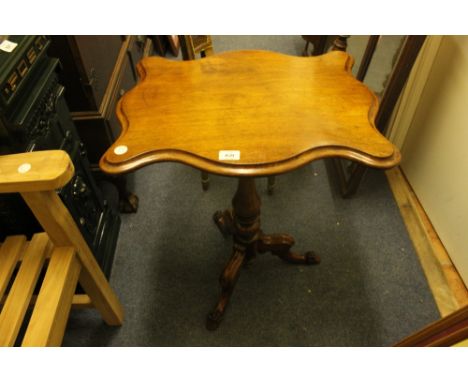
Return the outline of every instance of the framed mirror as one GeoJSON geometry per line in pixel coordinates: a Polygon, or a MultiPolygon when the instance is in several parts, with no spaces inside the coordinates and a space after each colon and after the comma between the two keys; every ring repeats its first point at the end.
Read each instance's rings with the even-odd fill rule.
{"type": "MultiPolygon", "coordinates": [[[[371,88],[376,94],[380,100],[379,109],[375,121],[376,127],[384,134],[391,115],[413,66],[419,52],[427,36],[354,36],[355,40],[351,42],[352,36],[339,36],[331,49],[340,50],[346,50],[347,46],[341,40],[349,40],[349,51],[355,58],[356,62],[353,70],[353,74],[371,88]],[[366,39],[368,43],[363,43],[366,39]]],[[[355,194],[368,167],[356,163],[336,158],[327,161],[327,169],[333,181],[337,183],[342,197],[347,198],[355,194]]]]}

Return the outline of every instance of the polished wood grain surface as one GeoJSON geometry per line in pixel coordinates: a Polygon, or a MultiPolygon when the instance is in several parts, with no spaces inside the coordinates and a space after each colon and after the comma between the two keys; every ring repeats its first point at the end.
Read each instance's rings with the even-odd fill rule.
{"type": "Polygon", "coordinates": [[[400,159],[399,151],[378,132],[373,123],[378,107],[378,100],[367,87],[355,79],[350,72],[354,60],[347,53],[337,51],[316,57],[295,57],[267,51],[234,51],[211,56],[202,60],[186,61],[173,61],[158,57],[149,57],[142,60],[138,67],[141,79],[138,85],[124,95],[118,104],[117,113],[123,127],[122,134],[101,159],[100,166],[106,172],[114,174],[133,170],[155,162],[170,161],[182,162],[205,171],[230,176],[259,176],[280,174],[301,166],[315,159],[337,156],[354,160],[374,167],[387,168],[396,165],[400,159]],[[219,160],[220,150],[236,150],[240,155],[239,160],[219,160]]]}

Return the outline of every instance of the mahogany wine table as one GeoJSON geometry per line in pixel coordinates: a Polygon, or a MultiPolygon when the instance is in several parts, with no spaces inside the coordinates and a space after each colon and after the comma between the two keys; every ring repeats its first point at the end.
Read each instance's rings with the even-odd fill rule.
{"type": "Polygon", "coordinates": [[[260,200],[255,187],[255,177],[281,174],[295,169],[317,159],[332,157],[341,157],[379,168],[389,168],[399,163],[400,155],[398,149],[379,133],[374,124],[378,103],[376,96],[363,84],[355,79],[350,72],[354,60],[346,53],[337,51],[315,57],[298,57],[263,51],[233,51],[191,61],[173,61],[158,57],[147,57],[138,64],[140,82],[122,97],[117,108],[117,114],[122,126],[122,134],[100,160],[101,170],[111,174],[125,173],[153,163],[168,161],[180,162],[207,172],[239,178],[237,190],[232,200],[232,208],[214,213],[214,220],[224,235],[233,235],[233,253],[220,278],[221,296],[214,310],[208,315],[207,329],[215,329],[219,325],[243,264],[259,253],[269,252],[286,261],[302,264],[317,264],[320,258],[312,252],[301,254],[290,252],[295,240],[288,234],[264,234],[260,227],[260,200]]]}

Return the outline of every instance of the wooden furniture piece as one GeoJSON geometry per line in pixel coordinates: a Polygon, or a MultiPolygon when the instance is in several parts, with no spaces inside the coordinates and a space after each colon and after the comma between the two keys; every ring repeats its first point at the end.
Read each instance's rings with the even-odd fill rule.
{"type": "MultiPolygon", "coordinates": [[[[325,53],[326,47],[326,43],[334,36],[320,35],[303,35],[302,37],[306,42],[303,53],[303,56],[316,56],[325,53]],[[309,52],[309,44],[314,45],[310,54],[309,52]]],[[[380,36],[374,35],[369,37],[367,46],[362,58],[358,73],[356,77],[358,80],[363,81],[371,61],[380,38],[380,36]]],[[[349,35],[339,35],[331,42],[330,50],[346,51],[347,49],[349,35]]]]}
{"type": "MultiPolygon", "coordinates": [[[[379,131],[385,134],[386,128],[402,90],[406,82],[420,50],[425,40],[426,36],[421,35],[419,36],[407,36],[402,48],[380,100],[380,106],[375,119],[375,124],[379,131]]],[[[338,158],[334,158],[327,162],[327,170],[337,181],[340,193],[344,198],[353,196],[356,192],[368,167],[355,163],[346,163],[338,158]]],[[[370,36],[368,44],[361,63],[357,78],[363,82],[379,40],[379,36],[370,36]]],[[[346,46],[343,44],[335,44],[334,50],[345,50],[346,46]]]]}
{"type": "MultiPolygon", "coordinates": [[[[146,36],[127,36],[109,35],[105,36],[87,35],[72,35],[64,36],[51,36],[51,45],[49,49],[49,54],[60,59],[63,68],[59,75],[59,80],[65,87],[65,97],[79,135],[84,144],[94,173],[97,179],[103,178],[98,165],[99,159],[120,133],[120,127],[115,114],[116,103],[125,92],[135,85],[137,79],[136,64],[143,56],[151,54],[152,40],[146,36]]],[[[119,189],[120,203],[120,211],[125,212],[136,212],[138,207],[138,197],[131,191],[133,179],[121,176],[109,178],[119,189]]]]}
{"type": "Polygon", "coordinates": [[[320,55],[325,53],[328,48],[332,50],[337,50],[346,51],[347,45],[347,39],[351,36],[345,35],[334,36],[322,35],[302,35],[302,37],[306,42],[304,49],[302,53],[303,56],[315,56],[320,55]],[[309,46],[312,45],[312,49],[309,54],[309,46]]]}
{"type": "Polygon", "coordinates": [[[324,53],[325,51],[326,44],[329,36],[325,35],[302,35],[302,37],[306,42],[302,55],[305,56],[316,56],[324,53]],[[312,45],[312,49],[309,54],[309,46],[312,45]]]}
{"type": "Polygon", "coordinates": [[[178,36],[176,35],[154,35],[150,36],[154,49],[154,53],[161,56],[165,57],[168,51],[174,56],[178,56],[178,51],[179,47],[178,36]]]}
{"type": "MultiPolygon", "coordinates": [[[[360,81],[364,81],[366,75],[376,49],[381,36],[375,35],[370,35],[365,51],[362,57],[361,62],[356,78],[360,81]]],[[[340,50],[346,51],[346,48],[342,49],[335,49],[340,50]]]]}
{"type": "Polygon", "coordinates": [[[71,305],[94,307],[98,309],[106,323],[110,325],[121,325],[123,321],[123,310],[118,299],[100,268],[74,221],[55,191],[69,182],[74,173],[73,164],[66,152],[57,150],[0,156],[0,193],[19,192],[43,227],[46,232],[35,234],[29,242],[24,235],[10,236],[0,246],[0,346],[13,346],[21,340],[17,338],[21,328],[28,324],[21,343],[24,346],[59,346],[62,341],[71,305]],[[87,294],[75,295],[76,287],[78,282],[87,294]],[[34,307],[28,323],[24,321],[29,306],[34,307]],[[41,274],[45,274],[40,284],[41,274]]]}
{"type": "Polygon", "coordinates": [[[409,336],[396,344],[397,347],[423,347],[452,346],[465,340],[468,339],[468,305],[431,324],[419,331],[409,336]]]}
{"type": "Polygon", "coordinates": [[[117,112],[123,128],[122,134],[101,159],[100,164],[103,171],[112,174],[126,173],[153,163],[168,161],[180,162],[210,173],[239,178],[237,190],[232,201],[233,210],[215,212],[214,219],[222,233],[234,236],[232,256],[220,278],[221,296],[215,308],[208,317],[207,327],[214,330],[220,322],[238,277],[242,265],[257,253],[270,252],[286,261],[303,264],[316,264],[320,259],[311,251],[302,255],[289,251],[295,242],[291,235],[283,234],[266,235],[260,228],[260,200],[255,187],[255,177],[278,175],[295,169],[317,159],[339,156],[379,168],[389,168],[399,163],[400,157],[398,149],[385,139],[375,127],[374,119],[378,109],[377,98],[365,85],[355,79],[350,72],[354,60],[345,52],[333,52],[317,57],[295,57],[267,51],[234,51],[211,56],[202,60],[186,61],[174,61],[153,57],[143,59],[138,66],[141,81],[119,101],[117,112]]]}
{"type": "Polygon", "coordinates": [[[179,36],[177,35],[169,35],[165,37],[167,37],[169,49],[172,55],[176,57],[179,55],[180,45],[179,36]]]}
{"type": "Polygon", "coordinates": [[[194,60],[199,53],[202,58],[208,56],[213,55],[213,46],[211,36],[207,35],[180,35],[178,39],[180,46],[183,60],[194,60]]]}

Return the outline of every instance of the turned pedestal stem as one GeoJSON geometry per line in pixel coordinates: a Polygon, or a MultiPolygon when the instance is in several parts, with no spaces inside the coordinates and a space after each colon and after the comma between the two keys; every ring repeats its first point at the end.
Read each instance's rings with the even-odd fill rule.
{"type": "Polygon", "coordinates": [[[255,182],[255,178],[239,178],[237,190],[232,200],[233,212],[234,234],[234,241],[240,244],[248,245],[257,239],[258,234],[260,230],[260,210],[261,202],[258,194],[256,190],[255,182]]]}

